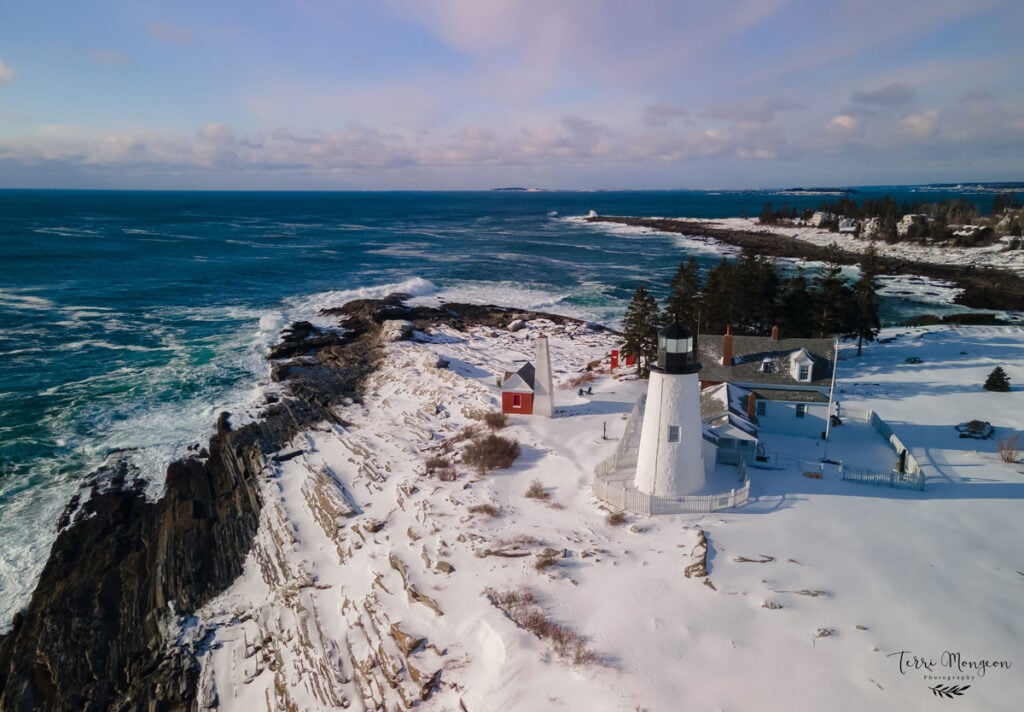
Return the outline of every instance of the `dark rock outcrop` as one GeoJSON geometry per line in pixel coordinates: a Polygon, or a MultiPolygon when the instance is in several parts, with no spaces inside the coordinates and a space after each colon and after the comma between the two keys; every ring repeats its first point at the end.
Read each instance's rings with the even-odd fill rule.
{"type": "MultiPolygon", "coordinates": [[[[189,709],[195,696],[197,668],[187,652],[165,641],[161,623],[179,613],[193,611],[239,576],[257,528],[260,507],[259,480],[266,452],[295,434],[301,422],[285,414],[211,437],[208,459],[191,458],[173,463],[167,469],[165,494],[158,502],[147,501],[139,480],[100,477],[91,494],[69,518],[73,521],[59,534],[27,610],[15,620],[12,630],[0,640],[0,710],[74,710],[189,709]]],[[[127,464],[122,460],[112,466],[123,472],[127,464]]]]}

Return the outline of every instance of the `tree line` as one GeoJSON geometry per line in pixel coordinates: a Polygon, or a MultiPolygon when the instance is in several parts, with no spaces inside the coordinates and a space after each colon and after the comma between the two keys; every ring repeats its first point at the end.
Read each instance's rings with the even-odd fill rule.
{"type": "Polygon", "coordinates": [[[863,342],[874,340],[880,328],[879,304],[876,291],[878,270],[877,250],[872,240],[862,257],[859,278],[851,282],[842,275],[838,247],[833,243],[824,264],[809,276],[801,266],[792,277],[784,278],[773,262],[759,256],[747,255],[735,262],[724,258],[701,281],[698,265],[694,257],[682,262],[671,282],[668,295],[660,305],[643,285],[637,288],[627,308],[623,321],[624,353],[635,356],[638,374],[644,375],[657,358],[657,330],[670,323],[679,322],[697,333],[723,334],[728,326],[737,335],[766,335],[777,325],[785,338],[824,338],[836,335],[857,338],[859,356],[863,342]]]}

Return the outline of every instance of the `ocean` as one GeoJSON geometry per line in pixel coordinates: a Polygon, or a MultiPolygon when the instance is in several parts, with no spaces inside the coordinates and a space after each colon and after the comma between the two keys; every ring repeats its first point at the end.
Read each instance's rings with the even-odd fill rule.
{"type": "MultiPolygon", "coordinates": [[[[694,255],[705,270],[730,253],[682,236],[582,222],[587,213],[705,217],[756,215],[766,202],[812,208],[836,196],[801,193],[676,191],[656,192],[472,192],[278,193],[35,191],[0,190],[0,631],[27,601],[54,537],[56,518],[85,477],[114,452],[126,452],[157,497],[166,464],[209,436],[220,410],[232,411],[236,425],[251,417],[269,383],[264,353],[285,325],[299,318],[328,323],[317,314],[321,308],[401,290],[425,301],[450,300],[486,302],[560,312],[616,326],[636,286],[643,284],[661,297],[681,260],[694,255]]],[[[883,318],[892,322],[914,312],[948,313],[948,292],[925,287],[883,299],[883,318]]],[[[858,189],[857,199],[892,195],[900,202],[962,195],[990,208],[993,193],[981,188],[876,187],[858,189]]]]}

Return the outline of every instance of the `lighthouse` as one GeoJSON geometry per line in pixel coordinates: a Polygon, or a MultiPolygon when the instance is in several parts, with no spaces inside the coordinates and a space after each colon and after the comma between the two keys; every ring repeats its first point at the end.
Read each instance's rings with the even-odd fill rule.
{"type": "Polygon", "coordinates": [[[654,496],[672,498],[694,494],[702,490],[705,484],[705,465],[703,452],[699,373],[701,367],[696,357],[694,335],[683,325],[674,322],[659,331],[657,364],[651,367],[636,468],[635,485],[637,490],[654,496]]]}

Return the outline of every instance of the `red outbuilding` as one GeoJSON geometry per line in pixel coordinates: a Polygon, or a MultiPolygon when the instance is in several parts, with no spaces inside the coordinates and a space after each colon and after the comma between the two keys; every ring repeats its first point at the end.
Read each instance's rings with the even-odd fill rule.
{"type": "Polygon", "coordinates": [[[506,372],[503,379],[501,388],[502,404],[502,412],[510,414],[522,414],[529,415],[533,413],[533,403],[535,388],[535,369],[532,363],[526,363],[516,372],[506,372]]]}

